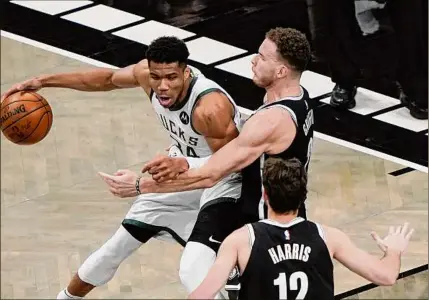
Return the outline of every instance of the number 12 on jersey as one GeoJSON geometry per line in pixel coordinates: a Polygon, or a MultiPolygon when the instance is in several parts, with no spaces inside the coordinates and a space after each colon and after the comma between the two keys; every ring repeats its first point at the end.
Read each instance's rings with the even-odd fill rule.
{"type": "MultiPolygon", "coordinates": [[[[289,278],[289,290],[294,291],[298,290],[298,280],[300,280],[300,289],[296,299],[305,299],[308,289],[308,277],[303,271],[298,271],[291,274],[289,278]]],[[[283,300],[284,299],[288,299],[287,296],[288,284],[287,280],[286,273],[282,272],[284,273],[279,273],[279,276],[273,281],[274,285],[279,287],[279,299],[283,300]]]]}

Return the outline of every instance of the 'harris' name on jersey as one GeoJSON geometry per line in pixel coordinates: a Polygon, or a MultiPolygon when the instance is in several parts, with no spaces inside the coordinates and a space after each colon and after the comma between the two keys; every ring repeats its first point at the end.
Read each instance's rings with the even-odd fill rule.
{"type": "Polygon", "coordinates": [[[301,244],[294,243],[290,244],[291,243],[287,243],[282,245],[278,245],[267,250],[274,264],[276,264],[282,261],[289,260],[299,260],[305,262],[309,261],[309,256],[311,252],[311,247],[301,244]]]}

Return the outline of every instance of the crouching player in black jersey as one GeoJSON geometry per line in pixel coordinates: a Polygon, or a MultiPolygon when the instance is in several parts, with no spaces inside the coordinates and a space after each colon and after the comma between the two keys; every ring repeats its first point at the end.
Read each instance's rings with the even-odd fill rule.
{"type": "Polygon", "coordinates": [[[297,216],[299,207],[307,194],[307,176],[304,168],[298,159],[268,158],[265,162],[263,173],[264,197],[268,207],[268,219],[246,225],[229,235],[222,244],[215,262],[205,279],[189,297],[191,299],[211,299],[224,285],[232,269],[238,264],[241,274],[241,287],[238,299],[334,299],[333,264],[333,257],[349,269],[377,285],[391,285],[395,283],[400,269],[401,255],[406,248],[413,231],[408,229],[408,224],[390,229],[388,234],[383,240],[373,231],[372,236],[385,255],[380,259],[366,252],[354,245],[347,235],[338,229],[311,222],[297,216]]]}

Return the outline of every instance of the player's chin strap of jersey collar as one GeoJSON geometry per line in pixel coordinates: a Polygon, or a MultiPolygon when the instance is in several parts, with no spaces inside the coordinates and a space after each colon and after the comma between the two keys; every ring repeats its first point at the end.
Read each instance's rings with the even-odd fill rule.
{"type": "Polygon", "coordinates": [[[142,177],[143,176],[138,176],[140,177],[137,177],[135,185],[136,190],[138,195],[142,194],[141,193],[139,185],[140,185],[140,180],[142,177]]]}

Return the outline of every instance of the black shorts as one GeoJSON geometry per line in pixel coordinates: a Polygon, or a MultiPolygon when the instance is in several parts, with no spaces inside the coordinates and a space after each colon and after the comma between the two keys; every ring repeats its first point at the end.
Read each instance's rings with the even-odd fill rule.
{"type": "Polygon", "coordinates": [[[191,241],[200,243],[205,245],[217,252],[221,244],[227,236],[237,229],[244,225],[240,217],[240,210],[235,199],[227,198],[216,199],[216,203],[209,202],[207,205],[202,207],[199,213],[194,227],[188,242],[191,241]]]}
{"type": "Polygon", "coordinates": [[[184,247],[186,243],[178,234],[171,229],[166,227],[161,226],[157,226],[150,224],[133,220],[127,219],[123,219],[122,225],[135,239],[143,243],[145,243],[150,239],[157,235],[159,232],[164,231],[170,234],[178,243],[184,247]]]}

